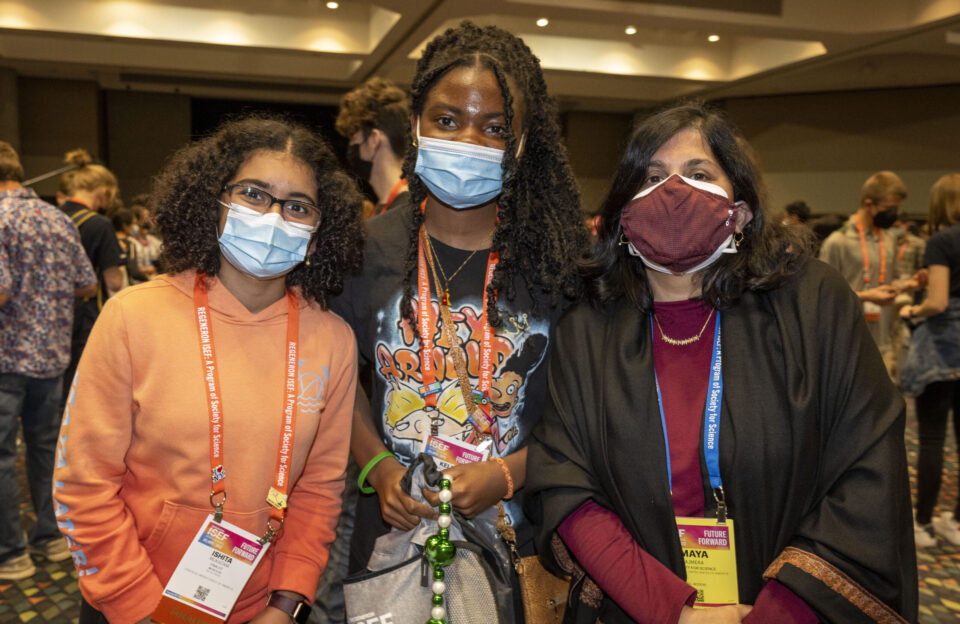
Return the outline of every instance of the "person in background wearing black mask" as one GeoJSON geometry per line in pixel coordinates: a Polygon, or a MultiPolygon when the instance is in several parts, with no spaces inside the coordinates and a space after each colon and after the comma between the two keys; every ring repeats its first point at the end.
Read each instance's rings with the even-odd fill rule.
{"type": "Polygon", "coordinates": [[[402,176],[403,157],[410,140],[408,97],[405,92],[391,82],[378,77],[373,77],[343,97],[336,123],[337,132],[349,139],[347,158],[348,169],[358,178],[369,183],[377,197],[377,202],[372,213],[364,216],[376,216],[392,208],[402,206],[408,201],[407,182],[402,176]]]}
{"type": "MultiPolygon", "coordinates": [[[[407,182],[402,173],[403,159],[410,141],[410,113],[407,94],[393,83],[378,77],[373,77],[346,94],[341,101],[336,126],[338,132],[349,139],[347,154],[348,169],[357,178],[370,184],[377,198],[376,205],[364,200],[364,217],[372,217],[393,209],[408,209],[410,202],[407,182]]],[[[331,547],[328,563],[319,584],[312,608],[314,621],[318,624],[345,622],[342,582],[348,571],[350,541],[353,531],[356,502],[359,492],[356,480],[360,469],[351,461],[348,467],[345,488],[342,496],[344,503],[337,527],[337,539],[331,547]]]]}
{"type": "Polygon", "coordinates": [[[909,281],[905,282],[897,279],[897,234],[887,231],[897,220],[901,205],[907,196],[907,189],[899,176],[889,171],[880,171],[869,177],[862,187],[860,207],[844,225],[825,239],[819,254],[820,259],[838,270],[859,297],[870,332],[882,354],[889,373],[894,376],[896,358],[892,342],[893,327],[896,315],[893,305],[896,296],[902,291],[911,290],[915,285],[909,281]]]}

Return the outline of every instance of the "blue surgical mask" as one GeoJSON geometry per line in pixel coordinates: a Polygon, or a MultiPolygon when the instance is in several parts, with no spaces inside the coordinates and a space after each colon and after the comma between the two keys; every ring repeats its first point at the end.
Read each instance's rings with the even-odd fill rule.
{"type": "Polygon", "coordinates": [[[235,268],[250,275],[261,278],[270,278],[286,273],[304,260],[314,228],[306,225],[288,222],[275,212],[262,213],[235,203],[227,204],[219,202],[229,209],[223,231],[219,237],[219,245],[222,253],[235,268]]]}
{"type": "Polygon", "coordinates": [[[485,204],[500,195],[502,188],[502,168],[503,150],[467,143],[419,136],[419,118],[417,124],[418,154],[414,171],[438,200],[456,209],[470,208],[485,204]]]}

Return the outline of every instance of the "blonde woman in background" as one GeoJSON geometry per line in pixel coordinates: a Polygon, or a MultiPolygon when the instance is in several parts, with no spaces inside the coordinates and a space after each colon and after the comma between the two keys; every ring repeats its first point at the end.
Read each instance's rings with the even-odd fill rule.
{"type": "Polygon", "coordinates": [[[123,287],[122,254],[112,223],[102,214],[118,194],[118,183],[113,173],[102,165],[93,164],[89,154],[82,148],[66,153],[65,162],[76,167],[62,175],[58,197],[59,208],[70,217],[78,228],[84,250],[91,261],[97,276],[98,286],[96,296],[76,299],[71,344],[71,361],[64,374],[65,384],[71,384],[78,362],[89,334],[109,293],[118,291],[123,287]]]}
{"type": "Polygon", "coordinates": [[[921,323],[913,331],[909,353],[902,374],[901,386],[906,395],[915,397],[920,447],[918,462],[918,483],[915,540],[918,547],[936,546],[936,533],[952,544],[960,546],[960,527],[956,519],[959,511],[941,511],[940,517],[932,518],[940,487],[943,464],[943,450],[949,410],[953,409],[955,434],[960,433],[957,427],[960,422],[960,174],[950,174],[942,177],[931,187],[929,221],[931,236],[926,246],[923,262],[928,272],[927,295],[920,304],[904,306],[900,312],[901,318],[921,323]]]}

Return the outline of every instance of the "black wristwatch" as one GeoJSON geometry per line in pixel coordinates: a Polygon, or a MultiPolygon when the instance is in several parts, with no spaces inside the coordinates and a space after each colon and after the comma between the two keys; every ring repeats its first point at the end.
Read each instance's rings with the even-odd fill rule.
{"type": "Polygon", "coordinates": [[[307,624],[311,611],[310,606],[305,602],[296,600],[273,591],[266,606],[273,607],[282,611],[290,616],[291,620],[297,624],[307,624]]]}

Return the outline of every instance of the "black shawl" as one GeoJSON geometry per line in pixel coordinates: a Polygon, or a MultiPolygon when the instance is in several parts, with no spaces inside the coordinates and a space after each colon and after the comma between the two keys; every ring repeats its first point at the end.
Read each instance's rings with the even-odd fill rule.
{"type": "MultiPolygon", "coordinates": [[[[721,314],[724,389],[720,435],[721,470],[730,516],[735,520],[740,602],[752,605],[767,578],[775,578],[808,603],[824,621],[847,624],[856,622],[916,620],[918,593],[911,507],[904,442],[905,404],[890,380],[864,321],[857,297],[835,271],[813,260],[796,275],[771,292],[746,292],[739,304],[721,314]]],[[[684,579],[684,566],[668,488],[664,443],[654,384],[649,318],[622,300],[599,310],[582,304],[560,322],[550,360],[548,403],[529,450],[527,475],[528,511],[539,526],[538,549],[547,566],[558,567],[549,543],[559,523],[589,498],[616,512],[639,545],[684,579]]],[[[607,624],[632,621],[612,601],[605,598],[596,615],[607,624]]],[[[704,482],[707,516],[716,510],[709,483],[704,482]]]]}

